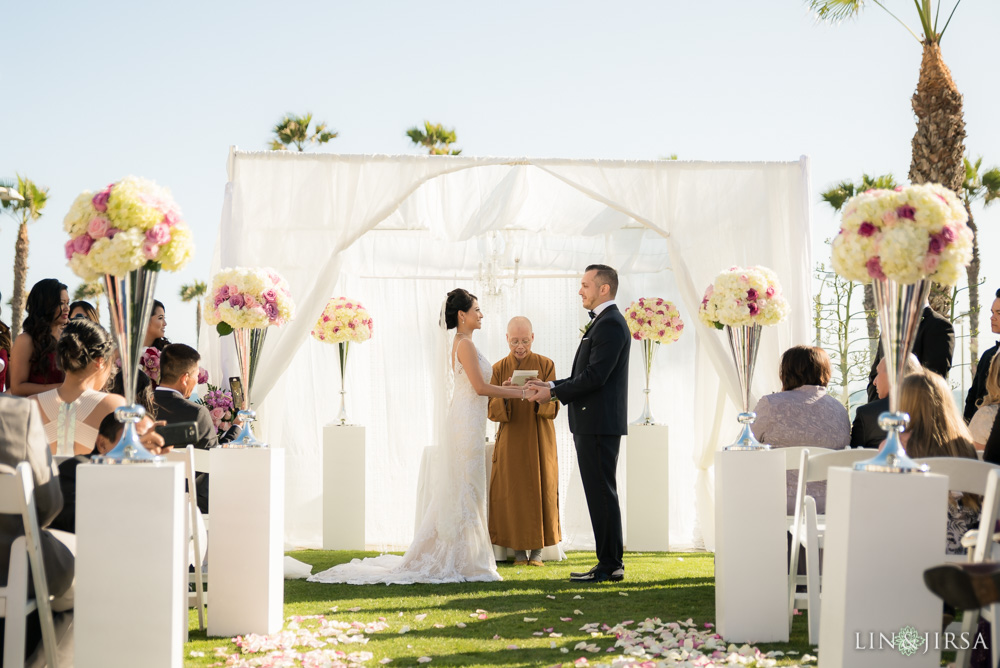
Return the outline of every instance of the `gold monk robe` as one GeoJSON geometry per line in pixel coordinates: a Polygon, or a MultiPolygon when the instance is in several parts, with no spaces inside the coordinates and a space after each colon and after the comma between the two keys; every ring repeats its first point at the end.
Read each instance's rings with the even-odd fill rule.
{"type": "MultiPolygon", "coordinates": [[[[558,411],[558,402],[553,401],[543,404],[515,399],[490,398],[488,419],[500,423],[493,456],[489,496],[488,526],[492,544],[518,550],[532,550],[554,545],[561,541],[558,501],[558,463],[555,431],[553,421],[558,411]]],[[[556,379],[553,360],[530,352],[522,362],[512,354],[494,364],[491,384],[500,385],[511,377],[514,369],[538,370],[540,380],[551,381],[556,379]]]]}

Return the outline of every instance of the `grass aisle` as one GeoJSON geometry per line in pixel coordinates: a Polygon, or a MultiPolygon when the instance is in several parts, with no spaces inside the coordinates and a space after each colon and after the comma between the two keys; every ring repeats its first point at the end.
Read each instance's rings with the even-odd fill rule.
{"type": "MultiPolygon", "coordinates": [[[[285,629],[316,628],[318,619],[288,623],[291,617],[323,615],[327,621],[370,624],[383,621],[386,628],[363,633],[369,642],[329,645],[329,649],[347,652],[371,652],[372,658],[355,665],[380,666],[380,662],[395,666],[551,666],[563,663],[569,666],[582,657],[591,663],[609,663],[623,654],[608,629],[631,619],[630,630],[649,617],[668,622],[692,620],[692,631],[712,633],[704,624],[714,622],[713,554],[699,553],[626,553],[626,581],[591,585],[569,583],[569,571],[589,569],[593,561],[592,553],[576,552],[563,562],[549,563],[543,568],[499,564],[503,582],[441,585],[352,586],[285,581],[285,629]],[[581,642],[590,647],[576,649],[581,642]]],[[[229,639],[206,638],[204,632],[192,631],[184,653],[189,666],[228,665],[225,658],[241,652],[229,639]]],[[[807,641],[804,615],[795,619],[791,643],[760,645],[761,652],[779,650],[787,655],[776,659],[778,665],[795,665],[805,654],[814,654],[807,641]]],[[[370,553],[352,552],[301,551],[289,555],[314,566],[313,573],[370,553]]],[[[335,665],[328,656],[326,662],[304,663],[290,659],[259,661],[263,654],[244,654],[240,665],[290,666],[335,665]]],[[[296,652],[306,652],[313,648],[299,646],[296,652]]]]}

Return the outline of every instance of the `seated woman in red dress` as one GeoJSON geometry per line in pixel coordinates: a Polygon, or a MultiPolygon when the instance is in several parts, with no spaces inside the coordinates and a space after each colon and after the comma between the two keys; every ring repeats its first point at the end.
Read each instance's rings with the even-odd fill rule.
{"type": "Polygon", "coordinates": [[[22,331],[14,341],[10,357],[10,368],[8,378],[11,394],[27,397],[59,387],[66,376],[56,365],[56,344],[69,315],[69,299],[66,286],[55,279],[43,279],[33,286],[28,296],[26,307],[27,314],[22,331]]]}

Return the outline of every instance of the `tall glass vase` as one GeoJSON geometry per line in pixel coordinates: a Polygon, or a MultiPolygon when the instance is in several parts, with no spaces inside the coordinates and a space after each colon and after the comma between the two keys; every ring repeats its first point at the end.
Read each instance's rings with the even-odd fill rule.
{"type": "Polygon", "coordinates": [[[348,417],[346,409],[346,393],[345,386],[346,372],[350,341],[338,342],[340,369],[340,380],[341,384],[340,395],[340,408],[338,416],[339,426],[346,426],[348,423],[348,417]]]}
{"type": "Polygon", "coordinates": [[[749,398],[762,329],[761,325],[756,324],[751,326],[725,326],[725,329],[736,369],[741,391],[742,410],[737,419],[742,426],[739,438],[724,449],[728,450],[769,450],[770,446],[760,443],[754,436],[750,426],[757,416],[749,410],[749,398]]]}
{"type": "Polygon", "coordinates": [[[157,271],[141,268],[120,276],[104,275],[103,280],[107,295],[112,335],[120,356],[126,405],[115,411],[116,418],[125,424],[122,437],[114,448],[96,461],[100,463],[120,464],[154,462],[161,460],[146,449],[140,442],[135,426],[145,415],[144,408],[136,403],[137,374],[145,336],[153,308],[157,271]]]}
{"type": "Polygon", "coordinates": [[[887,433],[886,444],[874,458],[856,463],[855,470],[896,473],[924,472],[929,470],[927,465],[919,464],[907,455],[899,437],[909,422],[909,415],[900,411],[899,400],[900,386],[903,378],[905,361],[911,351],[931,284],[929,280],[903,285],[888,279],[873,279],[872,285],[881,329],[881,343],[889,384],[889,411],[880,415],[879,424],[887,433]]]}
{"type": "Polygon", "coordinates": [[[644,399],[644,408],[642,413],[637,420],[633,421],[630,425],[654,425],[655,421],[651,412],[649,400],[650,390],[649,383],[654,355],[659,344],[649,339],[642,339],[642,348],[645,378],[644,399]]]}
{"type": "Polygon", "coordinates": [[[228,447],[268,447],[266,443],[256,438],[252,430],[252,424],[256,418],[256,413],[252,409],[251,401],[252,389],[259,360],[267,331],[267,328],[235,328],[233,334],[241,382],[243,386],[243,403],[236,416],[244,422],[243,427],[235,440],[228,447]]]}

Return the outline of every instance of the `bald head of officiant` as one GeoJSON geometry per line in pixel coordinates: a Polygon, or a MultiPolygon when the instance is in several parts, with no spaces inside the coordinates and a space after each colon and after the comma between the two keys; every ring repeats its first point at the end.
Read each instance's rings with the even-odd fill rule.
{"type": "MultiPolygon", "coordinates": [[[[491,472],[488,523],[492,543],[513,550],[515,563],[542,566],[542,548],[558,544],[561,539],[558,510],[558,465],[553,421],[558,411],[558,401],[542,404],[491,398],[489,404],[489,419],[499,422],[491,472]]],[[[534,338],[531,323],[526,317],[516,316],[508,322],[507,337],[510,354],[493,365],[492,384],[523,384],[527,377],[548,381],[556,378],[553,360],[532,352],[534,338]]]]}

